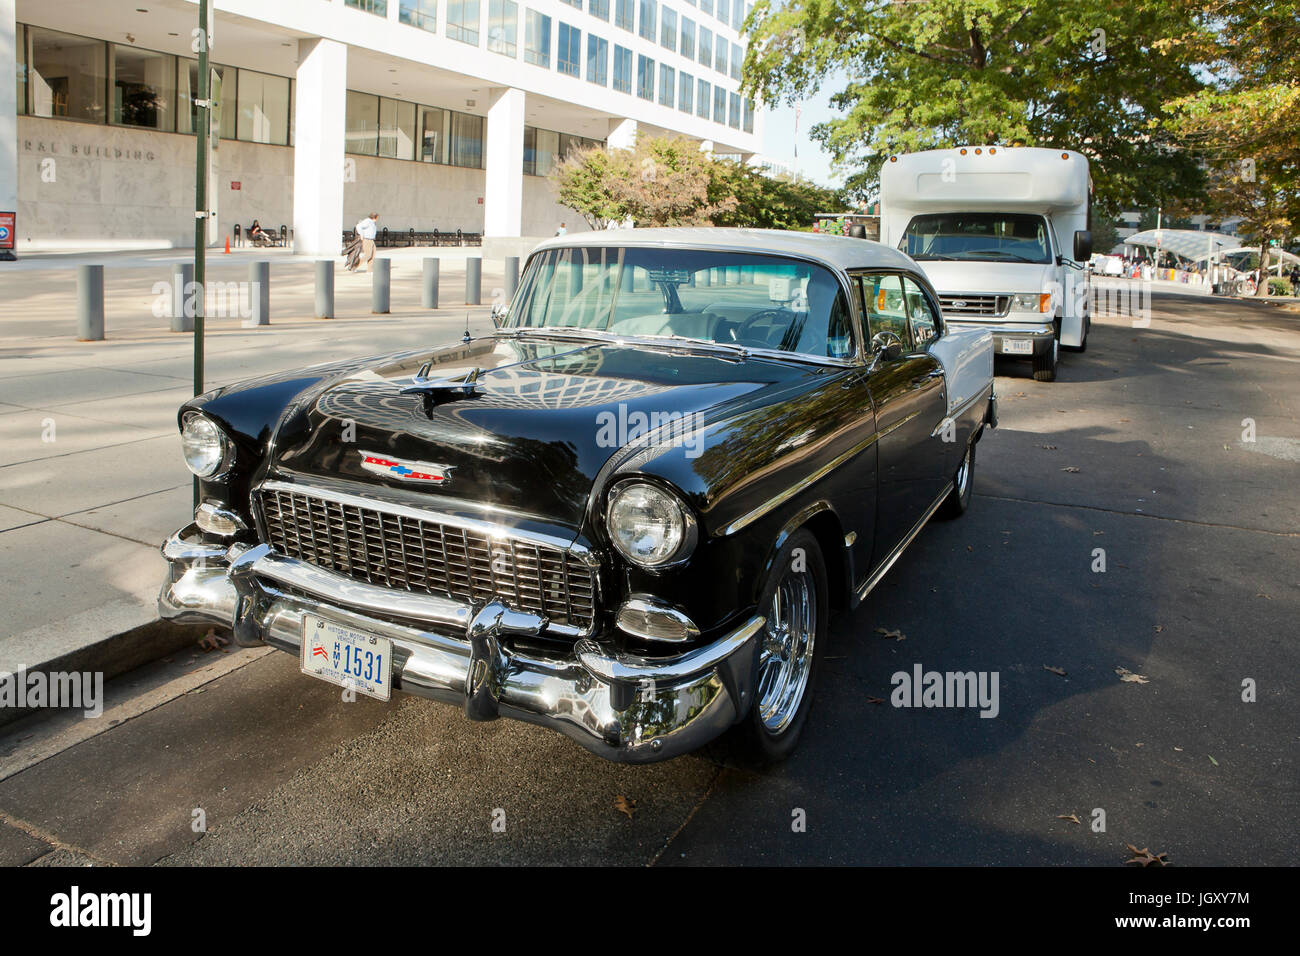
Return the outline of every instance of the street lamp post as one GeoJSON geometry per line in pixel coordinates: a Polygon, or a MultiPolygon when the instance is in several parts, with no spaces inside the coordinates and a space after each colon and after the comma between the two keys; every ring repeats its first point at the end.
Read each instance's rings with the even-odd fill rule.
{"type": "MultiPolygon", "coordinates": [[[[194,276],[195,292],[192,298],[195,310],[193,330],[193,389],[196,396],[204,391],[204,330],[206,287],[206,246],[209,214],[207,198],[209,151],[208,139],[211,114],[209,64],[210,33],[209,28],[209,0],[199,0],[199,24],[197,37],[198,55],[198,94],[195,104],[197,109],[195,200],[194,276]]],[[[196,477],[193,484],[194,506],[198,506],[200,493],[199,482],[196,477]]]]}

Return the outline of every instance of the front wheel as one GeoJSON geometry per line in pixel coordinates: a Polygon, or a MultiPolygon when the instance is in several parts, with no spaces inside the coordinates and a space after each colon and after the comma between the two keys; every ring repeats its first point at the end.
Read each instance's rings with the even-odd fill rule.
{"type": "Polygon", "coordinates": [[[1042,382],[1050,382],[1055,380],[1059,354],[1059,338],[1053,337],[1046,346],[1037,350],[1033,357],[1033,379],[1042,382]]]}
{"type": "Polygon", "coordinates": [[[938,518],[947,520],[959,517],[966,512],[972,496],[973,478],[975,463],[975,444],[973,440],[967,447],[963,460],[952,480],[949,493],[935,513],[938,518]]]}
{"type": "Polygon", "coordinates": [[[811,707],[816,677],[824,653],[829,617],[827,578],[823,556],[815,537],[805,529],[793,534],[779,552],[760,598],[760,611],[768,620],[760,633],[754,668],[754,701],[746,718],[733,729],[733,738],[744,756],[757,763],[769,763],[784,759],[794,752],[811,707]]]}

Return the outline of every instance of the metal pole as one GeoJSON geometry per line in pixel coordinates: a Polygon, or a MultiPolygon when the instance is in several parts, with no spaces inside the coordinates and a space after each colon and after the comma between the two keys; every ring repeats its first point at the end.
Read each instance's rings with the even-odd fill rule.
{"type": "Polygon", "coordinates": [[[270,297],[269,281],[270,277],[270,261],[254,261],[249,264],[249,279],[250,291],[249,295],[251,311],[250,318],[241,325],[245,327],[255,327],[270,325],[269,313],[270,297]]]}
{"type": "Polygon", "coordinates": [[[390,298],[391,260],[387,258],[377,258],[372,264],[372,314],[387,314],[390,310],[390,298]]]}
{"type": "Polygon", "coordinates": [[[439,281],[440,263],[438,258],[431,257],[423,259],[422,308],[437,309],[439,296],[439,281]]]}
{"type": "Polygon", "coordinates": [[[466,305],[481,305],[481,275],[482,261],[481,257],[471,257],[466,259],[466,305]]]}
{"type": "Polygon", "coordinates": [[[178,263],[173,266],[173,305],[170,326],[170,330],[176,332],[193,332],[193,317],[187,314],[187,308],[188,294],[193,287],[193,265],[186,263],[178,263]]]}
{"type": "Polygon", "coordinates": [[[317,260],[315,264],[315,314],[317,319],[332,319],[335,315],[334,290],[334,262],[330,260],[317,260]]]}
{"type": "Polygon", "coordinates": [[[516,256],[506,256],[504,262],[504,297],[507,302],[511,300],[518,286],[520,258],[516,256]]]}
{"type": "Polygon", "coordinates": [[[102,264],[78,266],[77,299],[78,341],[96,341],[104,339],[104,268],[102,264]]]}
{"type": "MultiPolygon", "coordinates": [[[[209,19],[209,0],[199,0],[198,96],[195,104],[197,108],[195,206],[194,277],[196,285],[194,324],[193,388],[195,396],[204,392],[204,330],[206,287],[207,182],[208,164],[208,133],[210,118],[209,48],[210,44],[209,19]]],[[[193,501],[196,509],[201,499],[198,477],[193,481],[193,501]]]]}

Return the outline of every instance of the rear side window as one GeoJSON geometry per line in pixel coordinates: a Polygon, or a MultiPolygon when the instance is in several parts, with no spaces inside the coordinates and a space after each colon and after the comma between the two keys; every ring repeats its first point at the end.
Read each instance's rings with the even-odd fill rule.
{"type": "Polygon", "coordinates": [[[927,343],[939,334],[939,321],[928,299],[918,284],[910,278],[903,276],[903,282],[910,326],[915,346],[919,349],[924,348],[927,343]]]}
{"type": "Polygon", "coordinates": [[[867,274],[856,277],[862,297],[863,314],[867,325],[867,335],[869,339],[884,331],[893,332],[901,339],[906,350],[913,346],[907,309],[900,277],[893,274],[867,274]]]}

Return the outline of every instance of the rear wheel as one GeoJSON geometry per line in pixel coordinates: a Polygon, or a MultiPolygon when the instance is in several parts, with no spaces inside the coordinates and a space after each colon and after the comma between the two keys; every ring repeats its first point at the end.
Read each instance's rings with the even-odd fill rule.
{"type": "Polygon", "coordinates": [[[1044,346],[1040,346],[1035,352],[1033,358],[1033,379],[1042,382],[1050,382],[1055,380],[1059,354],[1059,339],[1054,337],[1044,346]]]}
{"type": "Polygon", "coordinates": [[[754,702],[747,717],[733,729],[732,738],[744,758],[766,764],[787,758],[796,747],[811,706],[817,672],[824,653],[829,616],[828,593],[825,564],[816,538],[805,529],[793,534],[780,551],[760,598],[760,611],[768,620],[760,633],[754,668],[754,702]]]}
{"type": "Polygon", "coordinates": [[[960,517],[967,509],[971,500],[975,462],[975,444],[973,440],[967,447],[964,457],[954,477],[948,494],[936,512],[936,516],[944,520],[960,517]]]}

